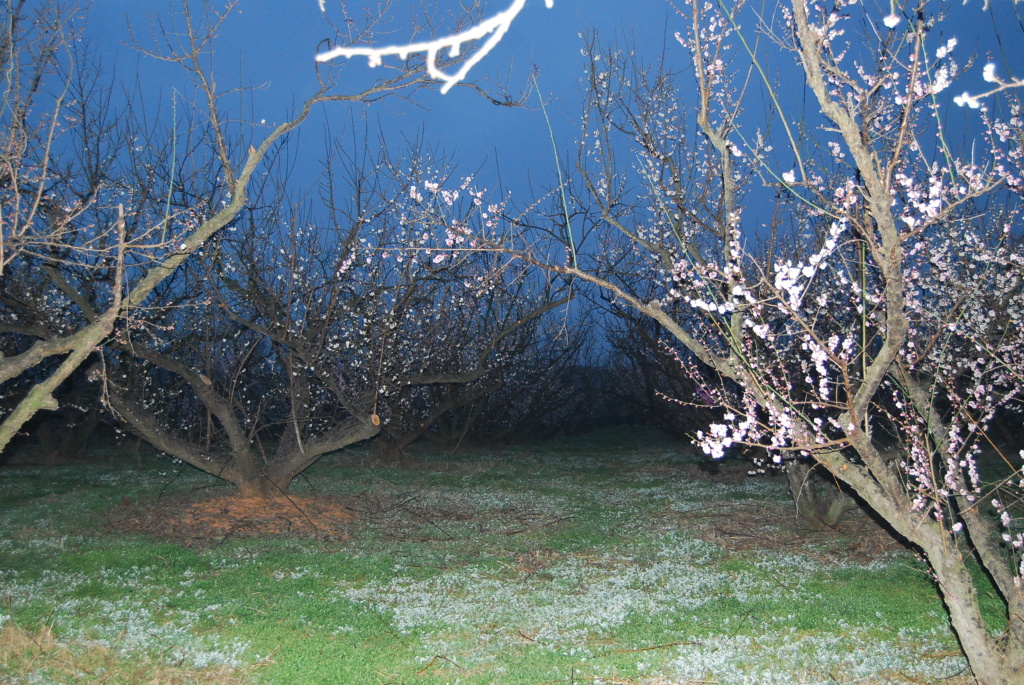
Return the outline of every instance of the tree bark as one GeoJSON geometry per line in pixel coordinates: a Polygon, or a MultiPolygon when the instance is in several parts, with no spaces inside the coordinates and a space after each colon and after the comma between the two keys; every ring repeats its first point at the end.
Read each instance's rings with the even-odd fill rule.
{"type": "Polygon", "coordinates": [[[856,502],[847,494],[816,469],[817,463],[809,460],[798,459],[787,463],[785,469],[791,493],[799,518],[814,528],[833,528],[846,512],[856,508],[856,502]]]}

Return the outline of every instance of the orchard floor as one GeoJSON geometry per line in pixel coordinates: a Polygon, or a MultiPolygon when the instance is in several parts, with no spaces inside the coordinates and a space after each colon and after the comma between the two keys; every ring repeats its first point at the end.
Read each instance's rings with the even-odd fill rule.
{"type": "Polygon", "coordinates": [[[863,512],[854,512],[832,530],[811,530],[795,519],[783,478],[749,477],[743,461],[709,464],[687,447],[644,429],[618,429],[576,438],[518,446],[466,449],[454,455],[412,449],[403,463],[380,463],[366,447],[328,456],[295,482],[287,497],[269,501],[236,499],[229,488],[206,474],[122,447],[91,452],[92,463],[0,468],[0,682],[15,684],[176,682],[262,685],[435,684],[772,685],[779,683],[970,683],[936,588],[918,559],[863,512]]]}
{"type": "Polygon", "coordinates": [[[325,541],[347,540],[349,526],[358,513],[350,507],[350,499],[326,495],[315,496],[285,495],[271,499],[243,498],[227,493],[206,497],[184,495],[134,501],[126,496],[110,514],[109,530],[131,534],[141,534],[190,546],[206,546],[223,543],[231,539],[284,537],[325,541]]]}
{"type": "MultiPolygon", "coordinates": [[[[377,516],[391,508],[409,510],[400,499],[384,499],[363,493],[354,497],[286,494],[270,499],[244,498],[227,493],[210,496],[187,494],[133,501],[126,496],[108,514],[110,531],[146,535],[164,541],[199,547],[222,544],[230,539],[269,538],[281,537],[325,541],[343,541],[349,539],[351,528],[362,515],[377,516]]],[[[854,559],[866,563],[906,548],[889,530],[862,510],[851,511],[831,529],[810,526],[793,515],[793,507],[787,502],[760,501],[739,503],[730,501],[715,503],[699,511],[662,515],[668,523],[701,531],[700,538],[731,551],[763,549],[792,551],[813,548],[822,560],[854,559]]],[[[738,484],[748,477],[733,468],[730,474],[716,478],[705,470],[687,469],[686,479],[738,484]]],[[[452,513],[441,507],[418,508],[414,515],[428,521],[448,519],[452,513]]],[[[434,471],[437,464],[411,461],[391,466],[415,475],[416,470],[434,471]]],[[[509,525],[525,523],[511,516],[509,525]]]]}

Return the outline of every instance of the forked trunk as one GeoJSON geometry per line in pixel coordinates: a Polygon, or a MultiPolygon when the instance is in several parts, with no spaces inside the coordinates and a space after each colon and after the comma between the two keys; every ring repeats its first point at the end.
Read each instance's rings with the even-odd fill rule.
{"type": "Polygon", "coordinates": [[[269,478],[261,475],[257,477],[243,480],[238,483],[238,496],[242,498],[274,499],[282,496],[287,490],[287,486],[283,487],[275,483],[269,478]]]}
{"type": "Polygon", "coordinates": [[[950,560],[947,553],[936,554],[937,559],[929,555],[929,561],[935,572],[940,591],[949,611],[951,622],[977,681],[979,685],[1021,685],[1024,681],[1024,644],[1019,637],[1021,617],[1009,622],[1008,635],[992,635],[982,617],[977,593],[970,570],[961,560],[950,560]]]}
{"type": "Polygon", "coordinates": [[[824,478],[815,471],[813,462],[795,460],[786,464],[786,473],[794,503],[799,517],[806,523],[816,528],[833,528],[845,513],[857,507],[856,502],[833,482],[824,478]]]}
{"type": "Polygon", "coordinates": [[[264,464],[254,455],[250,453],[241,458],[236,456],[236,471],[237,475],[234,481],[238,488],[238,496],[244,498],[274,499],[280,497],[286,493],[292,479],[275,478],[273,474],[269,473],[264,464]]]}

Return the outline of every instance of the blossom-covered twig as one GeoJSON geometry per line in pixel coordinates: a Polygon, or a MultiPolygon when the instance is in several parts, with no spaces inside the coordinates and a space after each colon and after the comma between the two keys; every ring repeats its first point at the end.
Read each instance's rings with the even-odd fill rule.
{"type": "Polygon", "coordinates": [[[954,98],[955,104],[962,107],[966,105],[973,109],[977,109],[981,107],[980,99],[993,95],[1007,89],[1024,87],[1024,79],[1014,78],[1007,80],[1001,78],[995,74],[995,64],[989,63],[984,67],[983,74],[983,78],[987,82],[996,84],[996,87],[977,95],[971,95],[966,91],[959,96],[954,98]]]}
{"type": "MultiPolygon", "coordinates": [[[[514,0],[508,9],[460,33],[426,42],[389,46],[380,48],[366,47],[337,47],[316,56],[316,62],[326,62],[338,57],[366,56],[370,67],[379,66],[385,56],[395,55],[404,60],[412,53],[426,52],[427,72],[430,77],[442,82],[441,93],[446,93],[465,78],[471,69],[499,43],[524,5],[526,0],[514,0]],[[438,53],[446,48],[449,57],[458,57],[463,44],[470,41],[483,39],[489,37],[475,54],[468,58],[455,74],[447,74],[437,67],[438,53]]],[[[554,0],[544,0],[547,8],[552,8],[554,0]]]]}

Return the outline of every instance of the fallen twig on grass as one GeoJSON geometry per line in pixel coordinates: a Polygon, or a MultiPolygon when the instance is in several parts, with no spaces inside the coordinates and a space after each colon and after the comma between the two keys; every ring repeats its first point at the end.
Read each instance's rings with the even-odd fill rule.
{"type": "Polygon", "coordinates": [[[421,519],[429,524],[446,536],[448,540],[454,540],[458,539],[428,517],[413,510],[408,508],[403,505],[399,508],[403,511],[421,519]]]}
{"type": "Polygon", "coordinates": [[[693,645],[702,646],[703,643],[696,641],[683,641],[681,642],[672,642],[648,647],[629,649],[623,649],[611,650],[605,653],[632,653],[648,651],[677,646],[682,646],[693,645]]]}
{"type": "Polygon", "coordinates": [[[409,643],[404,638],[381,614],[374,606],[370,606],[371,612],[382,624],[390,632],[405,646],[409,648],[409,643]]]}
{"type": "Polygon", "coordinates": [[[569,515],[561,517],[543,523],[523,528],[505,532],[504,535],[509,536],[540,529],[553,525],[560,522],[574,518],[574,515],[569,515]]]}
{"type": "Polygon", "coordinates": [[[259,667],[266,666],[270,665],[274,663],[273,658],[282,648],[280,644],[279,644],[273,648],[273,650],[254,664],[254,667],[259,667]]]}
{"type": "Polygon", "coordinates": [[[547,644],[543,642],[527,635],[521,630],[517,631],[517,635],[521,637],[530,642],[537,644],[547,644]]]}
{"type": "Polygon", "coordinates": [[[435,664],[439,659],[447,662],[453,665],[457,668],[461,670],[465,670],[465,669],[452,660],[446,657],[439,655],[435,655],[427,665],[416,673],[416,675],[421,675],[435,664]]]}

